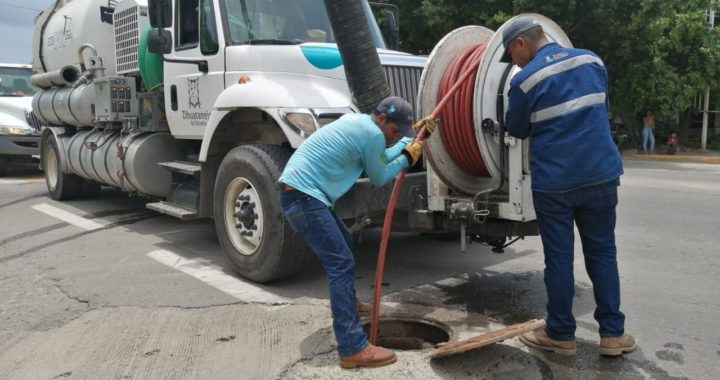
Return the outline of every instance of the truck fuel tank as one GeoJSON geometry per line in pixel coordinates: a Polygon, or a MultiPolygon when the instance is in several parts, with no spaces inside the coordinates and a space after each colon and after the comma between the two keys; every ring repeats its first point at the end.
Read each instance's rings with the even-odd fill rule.
{"type": "Polygon", "coordinates": [[[120,188],[126,191],[135,192],[161,197],[166,196],[171,184],[171,173],[158,165],[158,163],[179,160],[182,156],[182,145],[167,132],[148,133],[122,134],[118,131],[102,131],[93,129],[80,131],[71,137],[62,137],[68,150],[68,167],[72,173],[93,181],[120,188]]]}

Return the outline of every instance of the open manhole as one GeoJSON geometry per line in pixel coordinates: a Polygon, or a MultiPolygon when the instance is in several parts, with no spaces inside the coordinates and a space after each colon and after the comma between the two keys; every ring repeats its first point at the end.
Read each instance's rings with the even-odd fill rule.
{"type": "MultiPolygon", "coordinates": [[[[417,350],[434,348],[436,344],[449,341],[451,337],[451,329],[447,326],[439,322],[418,317],[394,316],[389,316],[385,317],[380,317],[377,339],[377,345],[387,348],[399,350],[417,350]]],[[[371,322],[367,322],[362,325],[364,330],[369,336],[371,322]]]]}

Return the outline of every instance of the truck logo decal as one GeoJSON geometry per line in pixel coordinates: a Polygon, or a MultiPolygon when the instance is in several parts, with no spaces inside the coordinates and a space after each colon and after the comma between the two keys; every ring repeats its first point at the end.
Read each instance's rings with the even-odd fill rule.
{"type": "Polygon", "coordinates": [[[200,108],[201,104],[200,102],[199,87],[199,78],[193,78],[195,79],[188,78],[188,106],[191,108],[200,108]]]}

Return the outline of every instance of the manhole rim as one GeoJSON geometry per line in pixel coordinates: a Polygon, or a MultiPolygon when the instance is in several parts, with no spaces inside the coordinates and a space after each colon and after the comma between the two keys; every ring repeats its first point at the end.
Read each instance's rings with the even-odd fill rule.
{"type": "MultiPolygon", "coordinates": [[[[378,316],[378,323],[382,323],[384,321],[395,321],[406,322],[423,323],[439,329],[447,333],[448,337],[447,344],[457,340],[458,335],[454,328],[445,323],[438,320],[422,316],[404,313],[389,313],[387,314],[382,314],[378,316]]],[[[368,325],[368,329],[372,322],[370,317],[366,317],[361,325],[363,326],[368,325]]]]}

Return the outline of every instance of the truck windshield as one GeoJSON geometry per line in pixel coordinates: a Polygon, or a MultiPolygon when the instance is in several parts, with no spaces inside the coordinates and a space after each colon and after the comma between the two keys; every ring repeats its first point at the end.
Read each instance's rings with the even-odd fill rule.
{"type": "MultiPolygon", "coordinates": [[[[306,42],[320,42],[335,43],[335,39],[323,0],[225,0],[225,12],[226,24],[229,30],[230,39],[233,44],[300,44],[306,42]]],[[[365,17],[369,25],[374,43],[377,48],[385,48],[386,46],[368,3],[364,0],[365,17]]]]}
{"type": "Polygon", "coordinates": [[[19,67],[6,67],[0,66],[0,96],[31,96],[38,90],[30,85],[30,78],[33,74],[32,69],[19,67]]]}

